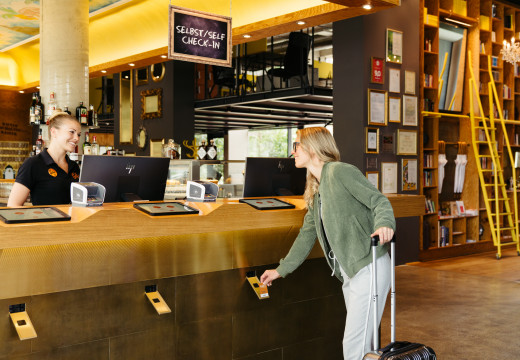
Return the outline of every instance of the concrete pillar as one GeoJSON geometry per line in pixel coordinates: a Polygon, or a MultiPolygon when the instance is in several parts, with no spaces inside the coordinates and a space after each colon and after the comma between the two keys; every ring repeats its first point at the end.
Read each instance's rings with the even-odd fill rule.
{"type": "Polygon", "coordinates": [[[46,115],[48,115],[48,103],[51,92],[55,92],[57,105],[61,108],[67,106],[73,115],[81,100],[88,109],[89,103],[89,0],[41,0],[40,41],[40,94],[45,107],[46,115]]]}

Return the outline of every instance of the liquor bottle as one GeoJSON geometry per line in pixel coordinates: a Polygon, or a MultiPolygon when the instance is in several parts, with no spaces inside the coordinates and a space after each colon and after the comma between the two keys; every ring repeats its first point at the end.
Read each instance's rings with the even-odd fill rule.
{"type": "Polygon", "coordinates": [[[93,139],[91,146],[91,151],[92,155],[99,155],[99,143],[98,145],[96,137],[94,134],[93,139]]]}
{"type": "Polygon", "coordinates": [[[30,125],[34,125],[35,123],[35,117],[36,119],[35,113],[37,101],[37,98],[36,93],[33,93],[32,98],[32,102],[30,108],[30,125]]]}
{"type": "Polygon", "coordinates": [[[51,92],[50,95],[48,103],[47,116],[46,124],[49,125],[49,117],[53,114],[57,107],[57,105],[55,97],[55,92],[51,92]]]}
{"type": "Polygon", "coordinates": [[[90,142],[89,141],[89,134],[87,131],[85,134],[85,140],[83,144],[83,155],[91,155],[92,153],[92,147],[90,142]]]}
{"type": "Polygon", "coordinates": [[[32,148],[32,150],[30,154],[31,157],[36,155],[36,145],[33,145],[32,148]]]}
{"type": "Polygon", "coordinates": [[[63,111],[68,114],[71,115],[71,113],[68,108],[68,106],[65,106],[63,111]]]}
{"type": "Polygon", "coordinates": [[[202,141],[197,152],[198,158],[200,160],[206,160],[207,156],[206,145],[205,146],[205,141],[202,141]]]}
{"type": "Polygon", "coordinates": [[[35,106],[35,125],[38,125],[42,123],[45,112],[44,111],[44,106],[42,102],[41,103],[41,98],[38,94],[37,97],[37,102],[35,106]]]}
{"type": "Polygon", "coordinates": [[[210,141],[210,145],[208,146],[207,153],[207,159],[210,160],[216,160],[217,158],[217,149],[214,143],[214,141],[212,138],[210,141]]]}
{"type": "Polygon", "coordinates": [[[76,117],[80,123],[80,124],[84,125],[88,125],[87,113],[87,109],[84,105],[83,107],[83,102],[80,102],[80,104],[76,109],[76,117]]]}
{"type": "Polygon", "coordinates": [[[38,137],[36,141],[36,145],[35,154],[37,155],[43,150],[44,144],[44,143],[42,135],[42,129],[39,129],[39,133],[38,137]]]}
{"type": "Polygon", "coordinates": [[[93,120],[94,108],[92,104],[89,107],[89,109],[87,115],[87,122],[88,126],[93,126],[93,120]]]}

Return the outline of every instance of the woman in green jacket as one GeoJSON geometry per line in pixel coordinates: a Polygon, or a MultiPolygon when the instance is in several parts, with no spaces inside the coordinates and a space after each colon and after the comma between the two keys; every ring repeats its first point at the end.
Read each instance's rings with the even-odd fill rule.
{"type": "MultiPolygon", "coordinates": [[[[344,360],[359,360],[370,350],[373,334],[373,311],[371,307],[372,286],[370,265],[372,261],[370,242],[372,236],[379,235],[381,245],[377,247],[378,269],[389,269],[390,263],[386,244],[392,239],[395,228],[395,220],[389,200],[376,189],[355,166],[340,162],[339,151],[332,135],[325,128],[314,127],[298,130],[292,151],[296,167],[307,169],[307,179],[304,197],[308,209],[298,236],[286,257],[280,261],[280,265],[275,269],[265,271],[259,280],[270,287],[273,280],[286,276],[295,270],[307,257],[314,245],[317,238],[323,249],[332,272],[341,280],[347,311],[347,317],[343,344],[344,360]]],[[[378,302],[378,322],[381,319],[390,285],[390,276],[388,271],[379,271],[377,282],[379,296],[383,301],[378,302]]]]}

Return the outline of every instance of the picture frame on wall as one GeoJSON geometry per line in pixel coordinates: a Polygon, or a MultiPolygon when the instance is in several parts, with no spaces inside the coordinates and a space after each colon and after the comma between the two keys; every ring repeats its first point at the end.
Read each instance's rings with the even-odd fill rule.
{"type": "Polygon", "coordinates": [[[392,133],[388,134],[382,134],[381,139],[382,137],[382,147],[381,151],[384,153],[389,153],[394,154],[395,152],[395,143],[394,139],[395,137],[395,133],[392,133]]]}
{"type": "Polygon", "coordinates": [[[368,169],[372,169],[377,170],[378,168],[378,158],[376,157],[367,157],[366,160],[366,168],[368,169]]]}
{"type": "Polygon", "coordinates": [[[401,181],[403,191],[412,191],[417,190],[417,159],[401,159],[401,173],[402,183],[401,181]]]}
{"type": "Polygon", "coordinates": [[[370,82],[373,83],[380,84],[384,84],[384,63],[385,63],[383,58],[373,57],[371,57],[371,77],[370,82]]]}
{"type": "Polygon", "coordinates": [[[397,162],[381,162],[381,193],[397,193],[397,170],[398,172],[397,162]]]}
{"type": "Polygon", "coordinates": [[[379,128],[375,128],[367,127],[366,130],[366,150],[365,148],[366,153],[371,153],[375,154],[379,153],[379,128]]]}
{"type": "Polygon", "coordinates": [[[401,121],[401,98],[399,97],[395,97],[389,96],[389,101],[388,110],[389,114],[388,117],[388,121],[394,123],[400,123],[401,121]]]}
{"type": "Polygon", "coordinates": [[[403,58],[403,32],[401,31],[390,29],[386,29],[386,61],[388,62],[402,64],[403,58]]]}
{"type": "Polygon", "coordinates": [[[397,134],[397,155],[417,155],[417,130],[412,130],[398,129],[397,134]]]}
{"type": "Polygon", "coordinates": [[[403,95],[403,119],[402,124],[405,126],[418,126],[418,105],[417,96],[407,95],[403,95]]]}
{"type": "Polygon", "coordinates": [[[366,177],[369,182],[377,189],[379,190],[379,172],[375,171],[367,171],[366,173],[366,177]]]}
{"type": "Polygon", "coordinates": [[[393,68],[389,68],[389,87],[388,91],[391,93],[400,93],[400,70],[398,69],[393,68]]]}
{"type": "Polygon", "coordinates": [[[414,71],[405,70],[405,94],[415,95],[416,94],[415,85],[416,78],[415,73],[414,71]]]}
{"type": "Polygon", "coordinates": [[[387,126],[387,91],[383,90],[368,89],[368,125],[378,125],[387,126]]]}

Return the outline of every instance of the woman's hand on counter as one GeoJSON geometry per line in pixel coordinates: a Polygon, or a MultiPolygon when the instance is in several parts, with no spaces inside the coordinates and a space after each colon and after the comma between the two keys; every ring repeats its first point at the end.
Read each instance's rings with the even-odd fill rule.
{"type": "Polygon", "coordinates": [[[262,275],[260,279],[260,282],[268,286],[271,286],[273,281],[279,278],[281,276],[280,275],[276,270],[272,269],[273,270],[266,270],[262,275]]]}

